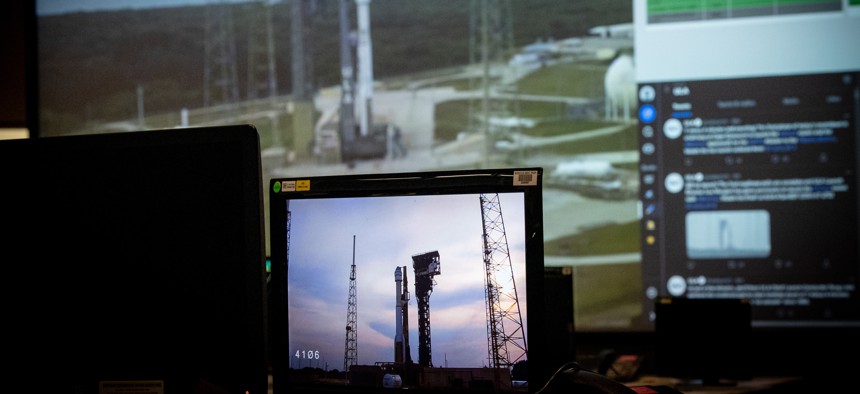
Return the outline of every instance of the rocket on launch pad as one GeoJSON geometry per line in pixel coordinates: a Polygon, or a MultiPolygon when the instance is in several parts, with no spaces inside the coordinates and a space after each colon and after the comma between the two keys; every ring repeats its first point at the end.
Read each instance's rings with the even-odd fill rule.
{"type": "Polygon", "coordinates": [[[408,303],[409,299],[408,284],[406,276],[406,266],[402,267],[398,266],[395,270],[396,296],[395,308],[396,324],[394,340],[395,356],[395,363],[412,363],[409,346],[408,317],[408,303]]]}

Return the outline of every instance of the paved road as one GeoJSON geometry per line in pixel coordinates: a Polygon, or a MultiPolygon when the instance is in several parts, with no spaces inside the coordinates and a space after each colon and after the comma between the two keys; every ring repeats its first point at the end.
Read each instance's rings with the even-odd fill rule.
{"type": "MultiPolygon", "coordinates": [[[[471,167],[483,161],[486,147],[481,135],[471,135],[441,146],[434,146],[433,135],[436,104],[446,101],[480,97],[484,92],[458,91],[449,87],[437,87],[433,83],[421,84],[417,82],[401,90],[390,90],[378,89],[374,92],[374,104],[375,116],[401,126],[404,140],[409,150],[405,159],[386,159],[359,161],[350,169],[344,164],[295,164],[276,170],[275,175],[283,176],[325,174],[423,171],[451,168],[471,167]]],[[[551,240],[591,228],[614,223],[626,223],[637,219],[637,204],[635,200],[602,200],[587,198],[570,191],[544,188],[544,200],[545,240],[551,240]]],[[[627,125],[620,124],[572,134],[547,137],[519,136],[518,143],[522,146],[534,147],[607,136],[622,131],[627,125]]],[[[638,261],[638,256],[630,255],[575,259],[568,257],[547,257],[548,264],[559,264],[563,261],[578,264],[585,264],[638,261]]],[[[337,88],[321,92],[314,102],[318,110],[329,116],[338,110],[340,97],[337,88]]],[[[562,160],[569,160],[573,157],[554,156],[550,157],[530,157],[526,159],[529,166],[540,166],[549,170],[562,160]]],[[[604,153],[602,158],[618,164],[638,161],[637,151],[604,153]]],[[[586,103],[593,99],[581,97],[533,96],[518,96],[531,100],[554,101],[568,103],[586,103]]],[[[449,75],[445,78],[463,78],[449,75]]]]}

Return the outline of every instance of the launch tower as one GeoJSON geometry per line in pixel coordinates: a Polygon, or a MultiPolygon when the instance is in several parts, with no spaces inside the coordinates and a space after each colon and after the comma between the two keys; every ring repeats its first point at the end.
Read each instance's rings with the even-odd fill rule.
{"type": "Polygon", "coordinates": [[[432,367],[429,304],[429,298],[435,283],[434,277],[441,274],[440,267],[440,257],[438,251],[433,251],[426,253],[412,256],[415,276],[415,284],[418,309],[419,339],[419,357],[418,362],[421,367],[432,367]]]}

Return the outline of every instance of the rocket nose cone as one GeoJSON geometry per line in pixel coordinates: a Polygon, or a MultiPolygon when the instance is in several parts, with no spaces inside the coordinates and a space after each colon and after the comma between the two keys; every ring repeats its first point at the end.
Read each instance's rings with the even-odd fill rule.
{"type": "Polygon", "coordinates": [[[400,269],[399,265],[395,270],[394,274],[395,276],[395,281],[401,281],[402,279],[401,267],[400,269]]]}

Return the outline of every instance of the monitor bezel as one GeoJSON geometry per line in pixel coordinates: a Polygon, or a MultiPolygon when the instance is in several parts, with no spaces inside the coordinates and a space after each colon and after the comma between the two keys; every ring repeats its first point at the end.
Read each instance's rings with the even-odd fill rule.
{"type": "MultiPolygon", "coordinates": [[[[289,377],[288,296],[286,287],[287,279],[287,260],[286,242],[277,243],[270,240],[286,239],[286,229],[278,223],[286,223],[287,200],[318,198],[345,198],[349,197],[497,193],[523,192],[526,226],[526,289],[529,318],[526,322],[527,340],[529,356],[528,369],[530,390],[537,390],[540,383],[547,381],[553,370],[569,359],[571,348],[560,347],[552,348],[553,339],[565,341],[570,338],[551,338],[547,335],[542,335],[540,317],[545,313],[559,313],[559,311],[545,311],[542,302],[534,301],[544,299],[543,221],[542,198],[542,168],[509,168],[370,174],[360,174],[275,178],[269,181],[270,248],[271,260],[271,297],[270,302],[273,386],[276,393],[296,388],[296,382],[291,382],[289,377]],[[292,181],[308,182],[310,190],[283,192],[277,192],[274,185],[292,181]],[[513,178],[517,171],[530,171],[537,175],[535,185],[514,185],[513,178]]],[[[312,391],[316,387],[301,387],[312,391]]]]}

